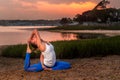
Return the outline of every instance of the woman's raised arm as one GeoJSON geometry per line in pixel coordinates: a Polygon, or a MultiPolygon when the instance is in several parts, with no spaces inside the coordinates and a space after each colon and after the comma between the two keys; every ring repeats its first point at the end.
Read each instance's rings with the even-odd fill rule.
{"type": "Polygon", "coordinates": [[[40,50],[43,51],[45,50],[45,44],[42,44],[42,41],[40,40],[42,40],[40,36],[38,31],[37,30],[36,28],[34,31],[34,33],[37,39],[37,45],[40,50]]]}

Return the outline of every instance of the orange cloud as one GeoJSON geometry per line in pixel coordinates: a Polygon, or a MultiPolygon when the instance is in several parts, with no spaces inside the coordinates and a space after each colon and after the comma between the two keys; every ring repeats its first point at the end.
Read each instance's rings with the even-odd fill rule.
{"type": "Polygon", "coordinates": [[[2,14],[2,10],[3,12],[6,8],[4,6],[0,6],[0,10],[2,14]]]}
{"type": "Polygon", "coordinates": [[[38,2],[36,6],[39,11],[42,11],[50,14],[51,13],[55,14],[55,13],[60,15],[57,16],[61,15],[62,16],[63,14],[63,18],[65,16],[68,17],[66,16],[71,17],[72,17],[79,13],[82,13],[83,11],[90,10],[94,8],[96,4],[91,2],[79,3],[64,4],[51,4],[44,2],[38,2]]]}
{"type": "Polygon", "coordinates": [[[5,14],[5,16],[4,19],[6,16],[6,19],[8,15],[9,18],[15,19],[13,18],[18,19],[58,19],[64,17],[68,17],[72,18],[77,14],[79,13],[80,14],[84,11],[93,9],[93,8],[96,4],[92,2],[83,2],[75,3],[75,2],[67,4],[63,3],[59,4],[50,3],[43,1],[39,1],[34,3],[28,2],[23,1],[25,0],[11,0],[13,1],[12,5],[13,3],[11,10],[7,10],[10,8],[8,8],[3,12],[6,13],[2,15],[4,16],[5,14]]]}
{"type": "MultiPolygon", "coordinates": [[[[56,19],[64,17],[71,17],[71,18],[75,16],[75,15],[79,13],[80,14],[85,11],[93,9],[97,4],[100,1],[96,0],[63,0],[65,1],[61,0],[0,0],[0,19],[56,19]]],[[[110,4],[112,7],[116,7],[119,8],[120,7],[119,2],[119,0],[108,0],[112,3],[110,4]]]]}
{"type": "Polygon", "coordinates": [[[1,8],[0,6],[0,11],[3,10],[2,6],[1,8]]]}

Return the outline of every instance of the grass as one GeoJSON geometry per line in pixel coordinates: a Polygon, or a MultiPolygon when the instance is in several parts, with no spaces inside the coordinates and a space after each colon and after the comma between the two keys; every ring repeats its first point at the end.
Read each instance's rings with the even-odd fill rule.
{"type": "MultiPolygon", "coordinates": [[[[7,57],[21,58],[24,58],[25,57],[26,49],[27,45],[25,44],[20,44],[16,45],[13,45],[9,46],[4,49],[3,48],[2,55],[2,56],[7,57]]],[[[40,52],[35,53],[37,52],[33,52],[33,54],[31,54],[31,58],[35,58],[39,56],[40,54],[40,52]]]]}
{"type": "Polygon", "coordinates": [[[75,25],[73,26],[61,26],[53,28],[41,29],[38,30],[120,30],[120,25],[112,26],[85,26],[79,25],[75,25]]]}
{"type": "Polygon", "coordinates": [[[52,43],[56,46],[56,49],[55,49],[57,53],[57,57],[60,58],[78,58],[91,57],[100,56],[115,55],[120,55],[120,45],[119,47],[120,43],[120,37],[110,37],[112,38],[98,39],[91,39],[87,40],[73,41],[64,41],[56,42],[52,43]],[[57,46],[58,45],[60,46],[57,46]]]}
{"type": "MultiPolygon", "coordinates": [[[[90,39],[82,40],[66,41],[60,41],[52,42],[53,46],[54,45],[57,58],[67,58],[65,59],[74,58],[80,58],[91,57],[100,56],[115,55],[120,55],[120,36],[115,36],[117,37],[113,37],[101,39],[90,39]]],[[[2,56],[9,57],[20,57],[24,58],[25,57],[26,45],[12,45],[14,46],[9,46],[5,49],[2,52],[2,56]]],[[[39,57],[40,53],[39,51],[39,54],[32,54],[32,56],[33,58],[38,57],[39,57]]]]}

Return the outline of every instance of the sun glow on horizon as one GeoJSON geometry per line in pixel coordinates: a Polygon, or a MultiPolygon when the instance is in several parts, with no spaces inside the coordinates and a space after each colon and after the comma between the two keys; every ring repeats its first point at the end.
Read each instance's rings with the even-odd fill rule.
{"type": "Polygon", "coordinates": [[[95,7],[96,3],[88,1],[89,2],[77,2],[79,3],[73,2],[68,4],[64,3],[58,4],[53,3],[49,3],[45,1],[39,1],[34,3],[30,2],[26,2],[23,0],[11,0],[15,2],[11,3],[14,5],[13,7],[13,8],[10,9],[12,10],[8,10],[7,11],[8,7],[6,7],[6,10],[2,10],[1,8],[0,8],[4,14],[2,15],[7,15],[9,19],[10,17],[12,19],[17,18],[15,19],[19,18],[18,19],[20,18],[31,19],[58,19],[64,17],[68,17],[73,18],[76,14],[80,14],[85,11],[90,10],[91,10],[95,7]],[[14,6],[16,5],[16,7],[14,7],[14,6]],[[19,4],[17,5],[15,4],[19,4]],[[15,17],[12,17],[13,16],[15,17]]]}
{"type": "Polygon", "coordinates": [[[83,2],[78,3],[64,4],[58,4],[60,5],[55,4],[51,4],[44,2],[38,2],[36,6],[39,11],[41,11],[46,12],[50,14],[52,11],[54,15],[55,13],[61,15],[62,17],[62,15],[71,17],[76,16],[74,15],[79,13],[80,14],[85,11],[88,10],[92,10],[95,6],[96,4],[91,2],[87,2],[83,3],[83,2]]]}

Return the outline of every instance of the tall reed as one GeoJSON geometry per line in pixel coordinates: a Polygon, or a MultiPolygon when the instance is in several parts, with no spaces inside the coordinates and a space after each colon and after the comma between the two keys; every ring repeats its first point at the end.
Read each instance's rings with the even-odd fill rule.
{"type": "MultiPolygon", "coordinates": [[[[57,58],[79,58],[90,57],[99,56],[114,55],[120,55],[120,36],[116,36],[118,37],[113,37],[101,39],[90,39],[82,40],[66,41],[61,41],[51,42],[54,46],[57,58]]],[[[9,46],[2,51],[2,56],[9,57],[23,57],[24,59],[26,50],[26,46],[25,44],[23,45],[17,45],[9,46]]],[[[36,53],[33,53],[31,57],[36,58],[34,57],[39,57],[40,53],[40,52],[36,53]]]]}

